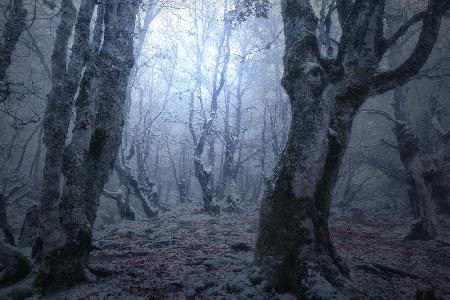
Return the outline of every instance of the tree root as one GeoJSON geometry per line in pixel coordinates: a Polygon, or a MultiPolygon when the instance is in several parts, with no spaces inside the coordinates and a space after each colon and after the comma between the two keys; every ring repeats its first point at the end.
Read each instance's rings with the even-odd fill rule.
{"type": "Polygon", "coordinates": [[[396,275],[404,277],[408,277],[414,279],[419,279],[420,277],[414,274],[401,269],[375,262],[366,262],[366,263],[358,265],[357,267],[364,270],[379,274],[388,274],[389,276],[396,275]]]}
{"type": "Polygon", "coordinates": [[[31,269],[31,265],[29,261],[19,250],[12,246],[0,242],[0,287],[4,287],[15,283],[23,279],[30,273],[31,269]]]}

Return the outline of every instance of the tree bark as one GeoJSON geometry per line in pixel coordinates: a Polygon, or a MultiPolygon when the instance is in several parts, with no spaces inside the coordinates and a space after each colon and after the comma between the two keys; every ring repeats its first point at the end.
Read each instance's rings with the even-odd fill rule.
{"type": "Polygon", "coordinates": [[[359,293],[348,280],[348,270],[336,253],[331,241],[328,223],[331,197],[341,162],[348,144],[354,115],[369,96],[384,92],[404,83],[423,66],[437,38],[440,24],[440,2],[435,0],[429,0],[428,10],[416,48],[412,55],[421,55],[420,58],[412,57],[398,69],[407,69],[406,75],[397,69],[379,74],[378,67],[384,53],[380,46],[384,42],[383,32],[384,0],[363,0],[354,2],[344,24],[337,59],[326,59],[321,57],[316,36],[317,20],[309,0],[282,0],[285,41],[284,72],[282,84],[290,99],[292,111],[292,122],[287,145],[274,172],[274,179],[269,184],[261,205],[260,218],[260,228],[255,251],[255,261],[266,273],[268,281],[277,291],[292,292],[302,299],[337,299],[357,297],[359,293]]]}
{"type": "Polygon", "coordinates": [[[235,161],[235,153],[240,142],[242,117],[242,104],[244,93],[245,92],[242,87],[242,83],[245,65],[245,59],[241,59],[237,72],[238,80],[237,79],[236,94],[237,101],[236,110],[236,114],[234,126],[230,126],[230,93],[226,94],[225,129],[224,137],[225,143],[225,149],[220,196],[225,199],[227,206],[223,211],[238,212],[242,211],[241,200],[239,195],[237,179],[239,168],[239,163],[235,161]]]}
{"type": "Polygon", "coordinates": [[[69,41],[76,18],[77,12],[72,0],[63,0],[61,19],[57,29],[51,63],[52,69],[52,88],[47,97],[47,104],[44,121],[44,142],[47,149],[43,174],[42,194],[39,209],[39,236],[36,250],[51,251],[56,245],[60,238],[61,232],[61,227],[59,218],[60,184],[63,159],[63,154],[68,128],[70,122],[73,100],[84,63],[85,50],[88,44],[90,17],[91,16],[89,0],[84,0],[79,13],[80,17],[77,22],[76,42],[82,45],[75,46],[71,55],[69,67],[66,61],[68,50],[69,41]]]}
{"type": "MultiPolygon", "coordinates": [[[[6,203],[6,197],[1,194],[0,195],[0,228],[3,232],[7,243],[12,246],[15,246],[15,240],[8,222],[6,208],[7,204],[6,203]]],[[[2,242],[1,240],[0,243],[2,242]]]]}
{"type": "Polygon", "coordinates": [[[9,15],[4,15],[7,19],[3,31],[3,40],[0,44],[0,84],[6,84],[6,74],[8,69],[11,64],[11,57],[17,43],[22,32],[25,28],[26,24],[27,11],[24,7],[23,0],[14,0],[10,2],[5,11],[9,13],[9,15]]]}
{"type": "Polygon", "coordinates": [[[169,144],[168,142],[166,145],[168,152],[170,163],[171,163],[172,171],[177,188],[179,197],[179,202],[184,204],[187,200],[186,184],[185,182],[184,175],[180,175],[184,177],[180,178],[173,158],[169,144]]]}
{"type": "MultiPolygon", "coordinates": [[[[217,102],[225,82],[230,56],[229,42],[231,33],[231,24],[229,20],[225,20],[224,22],[222,34],[219,44],[219,49],[216,57],[215,70],[213,74],[213,84],[211,104],[209,115],[209,119],[204,118],[203,127],[200,136],[197,138],[193,129],[193,93],[191,96],[189,124],[190,130],[194,143],[194,165],[195,175],[200,185],[203,195],[203,210],[206,212],[215,214],[219,213],[219,207],[213,204],[213,198],[212,177],[214,169],[214,165],[205,166],[202,160],[202,156],[204,151],[205,146],[213,133],[213,128],[217,113],[218,106],[217,102]],[[222,68],[219,72],[220,62],[223,54],[224,60],[222,63],[222,68]]],[[[227,7],[225,6],[224,16],[226,16],[227,7]]]]}
{"type": "Polygon", "coordinates": [[[393,130],[397,143],[400,158],[407,173],[406,180],[408,184],[407,190],[414,219],[411,225],[409,234],[407,235],[406,239],[430,239],[436,236],[436,231],[434,223],[432,204],[432,184],[431,180],[426,178],[425,171],[421,157],[418,138],[411,125],[406,107],[407,103],[405,91],[401,88],[397,88],[394,93],[394,103],[393,103],[396,120],[393,130]]]}
{"type": "Polygon", "coordinates": [[[136,215],[134,209],[131,207],[129,198],[130,192],[129,188],[127,186],[121,185],[118,191],[114,193],[109,191],[105,190],[102,192],[104,196],[111,199],[115,201],[117,206],[120,218],[123,220],[135,221],[136,219],[136,215]]]}
{"type": "Polygon", "coordinates": [[[105,5],[104,28],[104,39],[99,53],[94,56],[92,63],[95,67],[88,66],[81,85],[79,97],[76,104],[77,116],[72,142],[67,148],[64,154],[63,172],[66,178],[59,211],[59,219],[62,227],[51,248],[44,248],[40,260],[40,268],[35,282],[44,293],[71,286],[90,277],[86,264],[92,242],[92,227],[94,223],[100,195],[112,169],[120,143],[124,119],[124,105],[128,78],[134,62],[133,51],[133,39],[139,0],[123,2],[107,1],[105,5]]]}
{"type": "MultiPolygon", "coordinates": [[[[407,174],[406,180],[408,184],[407,190],[414,219],[410,227],[410,231],[406,238],[409,239],[432,239],[436,234],[436,230],[433,221],[432,198],[432,185],[430,181],[425,178],[425,171],[422,160],[420,151],[418,138],[412,126],[409,115],[407,99],[407,90],[403,87],[397,87],[394,91],[394,97],[392,105],[394,109],[395,123],[392,130],[396,138],[399,155],[407,174]]],[[[399,47],[393,47],[394,52],[390,54],[389,59],[392,68],[400,64],[402,60],[399,47]]],[[[387,24],[388,30],[391,35],[395,35],[395,28],[401,26],[400,20],[402,16],[396,16],[390,18],[387,24]]],[[[402,10],[399,5],[397,9],[402,10]]]]}
{"type": "MultiPolygon", "coordinates": [[[[130,191],[132,193],[138,198],[141,203],[143,211],[147,218],[152,218],[157,216],[158,212],[156,211],[150,206],[148,198],[148,193],[145,192],[137,180],[133,176],[130,169],[127,167],[122,167],[119,162],[119,158],[115,163],[114,169],[118,176],[121,185],[126,186],[130,191]]],[[[153,191],[154,187],[154,183],[149,182],[145,184],[147,184],[149,189],[153,191]]],[[[144,177],[144,181],[147,181],[148,177],[144,177]]]]}
{"type": "Polygon", "coordinates": [[[21,229],[20,236],[18,242],[18,247],[31,247],[34,241],[37,237],[39,224],[38,219],[39,209],[38,205],[31,205],[28,209],[23,223],[21,229]]]}

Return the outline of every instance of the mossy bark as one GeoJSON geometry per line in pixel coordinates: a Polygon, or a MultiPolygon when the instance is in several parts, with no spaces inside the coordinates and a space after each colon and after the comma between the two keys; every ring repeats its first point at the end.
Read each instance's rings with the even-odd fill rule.
{"type": "Polygon", "coordinates": [[[48,244],[49,239],[46,235],[40,240],[47,245],[40,244],[39,267],[35,284],[45,293],[69,287],[81,281],[92,279],[92,274],[87,270],[86,265],[92,244],[92,227],[94,223],[101,192],[111,173],[120,143],[124,119],[124,105],[129,74],[134,62],[133,43],[136,16],[140,1],[123,2],[107,1],[105,5],[103,43],[99,53],[94,53],[86,68],[80,87],[79,97],[76,102],[77,113],[71,142],[65,149],[62,164],[62,171],[65,176],[64,186],[58,213],[61,228],[57,232],[57,239],[48,244]]]}
{"type": "Polygon", "coordinates": [[[378,68],[388,44],[383,36],[384,0],[370,0],[355,1],[348,10],[340,9],[342,34],[336,59],[321,57],[316,37],[317,19],[309,0],[282,0],[285,41],[284,72],[282,84],[288,95],[291,103],[292,121],[287,145],[274,172],[274,176],[268,186],[261,205],[260,218],[260,227],[255,250],[255,263],[261,267],[272,287],[281,292],[292,292],[302,299],[342,299],[365,298],[352,284],[348,278],[349,271],[336,253],[331,240],[328,224],[331,196],[342,160],[348,145],[354,116],[368,97],[385,92],[404,83],[418,72],[425,62],[437,38],[440,22],[440,12],[444,5],[436,0],[429,1],[418,43],[411,57],[401,67],[385,73],[379,73],[378,68]],[[349,15],[343,16],[345,10],[349,15]]]}

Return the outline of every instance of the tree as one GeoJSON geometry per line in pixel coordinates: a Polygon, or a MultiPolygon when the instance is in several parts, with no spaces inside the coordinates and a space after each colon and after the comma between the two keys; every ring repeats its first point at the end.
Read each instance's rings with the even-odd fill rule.
{"type": "MultiPolygon", "coordinates": [[[[432,152],[420,146],[424,144],[420,139],[417,132],[413,127],[409,115],[407,103],[407,95],[405,90],[399,88],[395,91],[392,105],[394,109],[394,117],[385,111],[370,109],[363,112],[376,114],[385,118],[393,124],[392,131],[396,139],[396,144],[389,144],[398,154],[405,170],[408,195],[414,220],[411,226],[407,239],[433,239],[437,234],[434,222],[433,203],[433,197],[437,198],[435,202],[439,202],[439,194],[446,190],[447,166],[445,160],[450,142],[450,131],[442,129],[441,124],[436,115],[436,109],[432,109],[431,115],[429,121],[433,131],[435,131],[438,140],[432,148],[432,152]],[[433,193],[436,188],[440,193],[433,193]]],[[[433,98],[429,101],[434,104],[437,100],[433,98]]],[[[428,132],[427,135],[432,136],[433,132],[428,132]]],[[[448,200],[444,192],[444,201],[448,200]]]]}
{"type": "Polygon", "coordinates": [[[135,221],[136,217],[135,210],[131,207],[130,203],[129,194],[130,196],[130,191],[128,187],[124,185],[121,185],[118,190],[117,192],[111,192],[104,189],[102,193],[103,193],[104,196],[109,198],[115,201],[118,209],[119,215],[121,219],[126,220],[135,221]]]}
{"type": "Polygon", "coordinates": [[[262,267],[273,287],[280,291],[290,291],[302,298],[347,298],[353,292],[348,280],[348,269],[339,257],[331,241],[328,224],[331,196],[345,151],[348,145],[354,116],[368,97],[381,94],[403,84],[418,73],[427,60],[438,37],[442,15],[450,6],[450,1],[429,0],[426,8],[420,15],[400,26],[397,32],[388,38],[383,37],[384,0],[338,1],[338,15],[342,31],[336,58],[325,58],[321,56],[316,35],[318,21],[310,2],[306,0],[282,0],[285,41],[284,72],[282,84],[290,99],[292,110],[292,122],[287,145],[279,161],[272,181],[268,186],[261,206],[260,219],[260,228],[255,251],[255,263],[262,267]],[[379,71],[379,65],[384,54],[410,26],[422,20],[422,27],[416,46],[409,57],[397,67],[385,72],[379,71]]]}
{"type": "Polygon", "coordinates": [[[224,150],[224,160],[222,168],[220,184],[219,190],[220,198],[225,198],[228,205],[227,210],[234,211],[242,211],[241,200],[238,194],[238,185],[237,180],[239,169],[239,163],[235,161],[235,154],[240,142],[242,125],[242,103],[245,90],[242,86],[243,76],[245,64],[245,59],[242,59],[239,64],[237,72],[236,99],[237,99],[235,122],[234,125],[230,124],[230,97],[231,91],[227,91],[225,98],[225,115],[224,138],[225,149],[224,150]]]}
{"type": "MultiPolygon", "coordinates": [[[[403,165],[406,175],[407,191],[414,220],[410,227],[410,231],[406,239],[433,239],[437,234],[434,222],[433,204],[434,186],[438,189],[439,182],[443,182],[446,175],[444,162],[447,151],[447,146],[450,141],[448,132],[442,129],[437,113],[437,101],[433,96],[430,100],[430,111],[424,119],[427,124],[423,124],[428,130],[427,137],[437,136],[438,142],[431,147],[423,147],[424,143],[420,138],[412,123],[408,106],[408,89],[404,87],[398,87],[394,90],[392,106],[394,111],[393,116],[386,111],[374,110],[365,110],[365,112],[376,114],[385,118],[393,124],[392,130],[397,143],[394,145],[385,141],[384,143],[397,152],[403,165]]],[[[390,66],[395,66],[401,62],[400,46],[393,46],[389,58],[390,66]]],[[[388,30],[391,34],[395,33],[395,29],[401,25],[400,21],[404,15],[390,17],[387,23],[388,30]]],[[[397,6],[395,11],[402,11],[401,7],[397,6]]]]}
{"type": "Polygon", "coordinates": [[[41,288],[44,293],[72,285],[89,277],[86,265],[92,242],[92,228],[96,215],[100,195],[112,169],[119,148],[124,120],[124,106],[128,78],[134,62],[133,49],[133,40],[136,16],[140,1],[128,1],[124,2],[108,1],[99,5],[96,27],[92,44],[89,49],[89,31],[94,3],[89,0],[82,1],[78,14],[71,57],[67,69],[65,59],[68,48],[68,41],[75,18],[76,11],[71,0],[65,0],[60,23],[58,27],[52,59],[53,88],[49,95],[45,127],[45,142],[48,148],[44,173],[44,190],[40,210],[40,235],[35,247],[39,264],[39,268],[35,284],[41,288]],[[78,84],[80,80],[78,97],[76,103],[76,117],[70,145],[64,146],[69,123],[72,100],[78,84]],[[63,173],[66,179],[63,186],[62,196],[59,200],[59,179],[63,173]],[[80,71],[84,64],[86,69],[81,79],[80,71]]]}
{"type": "Polygon", "coordinates": [[[8,4],[4,14],[6,21],[3,31],[3,39],[0,43],[0,95],[2,98],[0,102],[4,100],[8,94],[6,75],[8,69],[11,64],[11,60],[12,54],[20,37],[26,26],[27,11],[24,7],[23,0],[11,0],[8,4]]]}
{"type": "MultiPolygon", "coordinates": [[[[219,208],[213,204],[213,196],[212,179],[214,168],[213,150],[214,142],[209,143],[210,147],[209,160],[209,165],[205,165],[202,160],[202,156],[206,145],[213,133],[214,125],[217,116],[218,104],[218,99],[221,93],[225,83],[230,55],[230,38],[232,31],[232,20],[228,13],[227,1],[225,1],[224,8],[224,21],[222,31],[218,43],[218,51],[216,57],[212,82],[212,88],[211,103],[208,118],[203,110],[203,124],[199,136],[195,133],[193,125],[194,101],[194,92],[191,92],[190,110],[189,119],[189,127],[194,144],[194,164],[195,176],[198,180],[203,194],[203,211],[210,213],[217,213],[219,208]]],[[[197,45],[197,80],[201,80],[201,71],[200,71],[204,49],[199,49],[200,45],[197,45]]],[[[201,94],[201,82],[197,81],[196,86],[197,93],[203,109],[203,102],[201,94]]],[[[202,48],[205,48],[203,43],[202,48]]]]}
{"type": "Polygon", "coordinates": [[[185,203],[188,201],[188,197],[186,187],[186,183],[185,176],[184,172],[177,172],[177,168],[169,145],[169,141],[166,141],[166,146],[168,153],[170,164],[172,169],[172,173],[177,187],[179,198],[179,202],[181,203],[185,203]],[[178,174],[181,173],[183,174],[178,174]]]}

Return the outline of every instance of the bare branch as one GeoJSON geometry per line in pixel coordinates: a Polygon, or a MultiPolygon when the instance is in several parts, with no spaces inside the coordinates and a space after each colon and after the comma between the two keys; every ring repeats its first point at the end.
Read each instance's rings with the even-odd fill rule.
{"type": "Polygon", "coordinates": [[[396,87],[404,84],[412,77],[416,76],[428,59],[437,40],[440,28],[442,16],[450,7],[450,1],[429,0],[427,9],[423,17],[423,23],[419,38],[415,48],[412,53],[405,62],[396,69],[380,73],[374,76],[371,85],[371,95],[381,94],[391,90],[396,87]]]}
{"type": "Polygon", "coordinates": [[[421,21],[424,17],[427,11],[426,10],[422,10],[414,15],[399,27],[398,29],[390,38],[386,39],[382,48],[382,52],[384,53],[385,52],[392,46],[396,43],[398,39],[402,37],[407,31],[412,26],[417,23],[421,21]]]}
{"type": "Polygon", "coordinates": [[[384,111],[375,109],[365,109],[360,111],[364,113],[375,114],[383,117],[389,121],[395,123],[393,124],[397,124],[399,121],[393,117],[388,113],[384,111]]]}

